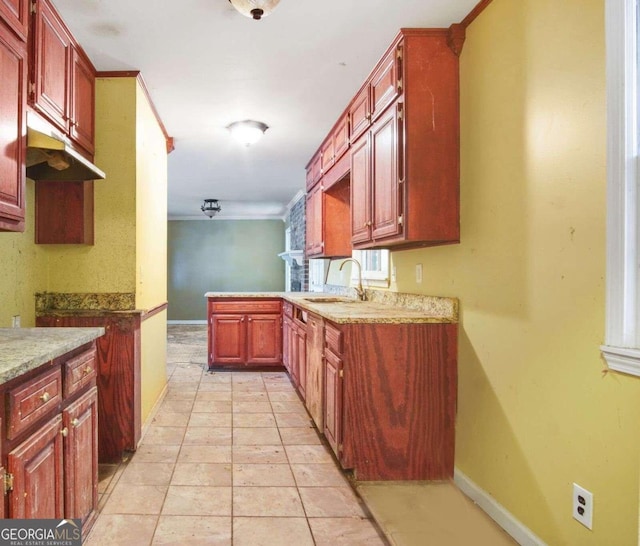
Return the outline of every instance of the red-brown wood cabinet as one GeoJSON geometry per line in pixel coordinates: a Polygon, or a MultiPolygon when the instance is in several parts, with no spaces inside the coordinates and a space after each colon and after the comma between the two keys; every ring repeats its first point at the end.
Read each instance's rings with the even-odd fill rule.
{"type": "Polygon", "coordinates": [[[208,303],[209,327],[209,356],[208,360],[210,369],[226,365],[282,365],[282,332],[281,301],[277,299],[253,300],[224,298],[209,298],[208,303]]]}
{"type": "Polygon", "coordinates": [[[457,379],[457,324],[388,324],[374,323],[337,325],[325,320],[324,379],[324,433],[344,469],[352,469],[359,480],[428,480],[449,478],[453,476],[457,379]]]}
{"type": "Polygon", "coordinates": [[[34,0],[35,9],[32,17],[30,58],[31,68],[31,92],[29,99],[31,106],[72,139],[90,158],[94,150],[94,103],[95,69],[67,28],[65,24],[49,0],[34,0]]]}
{"type": "Polygon", "coordinates": [[[25,227],[26,135],[27,52],[26,43],[14,34],[15,28],[20,25],[22,2],[11,2],[7,0],[0,0],[0,73],[2,77],[0,88],[0,146],[0,158],[0,231],[10,231],[23,232],[25,227]],[[7,12],[12,13],[14,8],[16,15],[15,19],[7,18],[7,12]],[[13,21],[14,25],[9,26],[5,23],[13,21]]]}
{"type": "Polygon", "coordinates": [[[83,531],[87,531],[95,518],[98,501],[98,412],[96,380],[96,350],[93,342],[79,348],[3,385],[0,391],[5,401],[2,411],[8,426],[2,437],[3,457],[2,462],[6,469],[4,476],[6,495],[2,504],[4,513],[10,518],[48,519],[75,518],[83,520],[83,531]]]}
{"type": "Polygon", "coordinates": [[[309,257],[336,257],[349,255],[351,250],[392,247],[407,248],[455,243],[459,241],[459,82],[457,53],[449,47],[451,30],[447,29],[402,29],[352,100],[307,167],[307,190],[310,196],[308,204],[313,207],[311,240],[306,252],[309,257]],[[350,192],[349,209],[340,213],[349,217],[350,241],[349,252],[336,253],[325,244],[334,228],[343,238],[342,222],[326,221],[327,209],[318,207],[317,197],[310,198],[316,184],[321,183],[326,191],[337,179],[349,177],[350,192]],[[348,151],[348,162],[339,161],[336,141],[347,127],[348,140],[341,140],[348,151]],[[322,222],[317,218],[320,213],[325,216],[322,222]],[[320,175],[316,167],[319,157],[320,175]],[[324,231],[319,239],[320,225],[324,231]]]}
{"type": "Polygon", "coordinates": [[[101,463],[121,463],[124,451],[135,451],[141,438],[141,343],[140,338],[142,313],[137,311],[125,312],[112,312],[96,311],[93,315],[87,312],[70,312],[58,312],[36,317],[36,326],[57,327],[104,327],[106,333],[97,340],[97,350],[96,365],[100,422],[98,429],[98,439],[99,459],[101,463]]]}
{"type": "Polygon", "coordinates": [[[30,0],[0,0],[0,20],[3,20],[8,27],[12,29],[15,34],[23,41],[27,41],[29,18],[29,10],[30,0]]]}

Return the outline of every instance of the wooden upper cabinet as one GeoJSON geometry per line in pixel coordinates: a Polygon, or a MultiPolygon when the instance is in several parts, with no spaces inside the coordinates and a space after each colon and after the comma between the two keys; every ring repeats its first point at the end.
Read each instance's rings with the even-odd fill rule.
{"type": "Polygon", "coordinates": [[[371,102],[371,113],[373,122],[398,96],[402,90],[401,62],[402,56],[402,45],[400,44],[395,48],[391,49],[384,58],[377,69],[372,76],[370,84],[371,102]]]}
{"type": "Polygon", "coordinates": [[[94,119],[95,75],[93,67],[90,62],[80,51],[72,49],[72,75],[70,117],[70,136],[88,152],[93,155],[94,149],[94,119]]]}
{"type": "Polygon", "coordinates": [[[68,136],[91,157],[94,150],[95,69],[74,39],[53,6],[46,0],[35,0],[35,12],[32,17],[31,62],[31,78],[32,82],[29,101],[34,108],[68,136]]]}
{"type": "Polygon", "coordinates": [[[351,230],[352,244],[356,244],[370,241],[371,237],[371,174],[369,136],[365,135],[352,146],[351,153],[351,180],[350,184],[351,198],[351,230]]]}
{"type": "Polygon", "coordinates": [[[69,94],[71,59],[71,36],[57,13],[47,1],[41,0],[36,3],[36,11],[34,19],[33,56],[32,60],[33,82],[31,101],[34,108],[44,115],[60,129],[68,133],[69,109],[69,94]]]}
{"type": "Polygon", "coordinates": [[[402,103],[398,103],[375,122],[371,130],[371,194],[371,238],[375,240],[397,235],[402,232],[402,205],[399,166],[402,162],[398,136],[400,131],[399,127],[402,103]]]}
{"type": "Polygon", "coordinates": [[[322,174],[326,173],[334,164],[335,157],[334,140],[332,133],[321,147],[321,164],[322,174]]]}
{"type": "Polygon", "coordinates": [[[307,167],[306,189],[308,191],[315,186],[322,176],[322,157],[321,152],[319,149],[317,152],[309,163],[307,167]]]}
{"type": "Polygon", "coordinates": [[[0,0],[0,20],[3,20],[14,32],[21,40],[26,41],[28,33],[29,5],[30,4],[29,0],[0,0]]]}
{"type": "Polygon", "coordinates": [[[307,257],[316,257],[322,254],[324,245],[323,234],[323,190],[321,185],[317,185],[307,194],[306,203],[306,253],[307,257]]]}
{"type": "Polygon", "coordinates": [[[370,89],[367,83],[353,100],[349,108],[350,128],[350,139],[352,143],[369,128],[371,119],[370,94],[370,89]]]}
{"type": "Polygon", "coordinates": [[[349,119],[346,113],[337,123],[333,131],[334,162],[337,162],[344,154],[348,150],[350,142],[349,135],[349,119]]]}
{"type": "Polygon", "coordinates": [[[0,231],[24,231],[25,207],[25,184],[26,118],[27,50],[25,43],[19,40],[8,27],[4,26],[0,20],[0,72],[2,79],[0,86],[0,143],[0,214],[0,231]]]}

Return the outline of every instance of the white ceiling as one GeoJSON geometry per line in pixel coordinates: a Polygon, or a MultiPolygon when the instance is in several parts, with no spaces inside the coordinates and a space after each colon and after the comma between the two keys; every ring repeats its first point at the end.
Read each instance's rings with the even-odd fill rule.
{"type": "Polygon", "coordinates": [[[167,132],[175,138],[175,151],[169,155],[169,218],[205,218],[199,210],[204,198],[219,199],[223,210],[219,217],[281,217],[295,194],[305,186],[305,165],[401,27],[445,27],[463,20],[479,0],[282,0],[273,13],[259,22],[242,16],[225,0],[53,0],[61,15],[98,70],[140,70],[167,132]],[[270,127],[261,141],[247,149],[232,141],[225,127],[231,122],[248,118],[264,122],[270,127]]]}

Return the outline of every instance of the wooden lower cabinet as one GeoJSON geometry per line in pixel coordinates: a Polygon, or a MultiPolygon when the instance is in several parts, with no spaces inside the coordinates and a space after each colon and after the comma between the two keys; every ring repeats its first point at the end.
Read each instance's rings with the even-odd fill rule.
{"type": "Polygon", "coordinates": [[[99,459],[101,463],[120,463],[125,451],[135,451],[141,438],[141,325],[142,317],[140,311],[122,312],[106,312],[96,311],[96,316],[89,316],[85,313],[75,315],[71,312],[67,314],[59,313],[36,318],[36,325],[48,327],[104,327],[106,333],[97,340],[97,354],[96,358],[99,413],[101,417],[98,433],[99,459]]]}
{"type": "Polygon", "coordinates": [[[323,409],[324,378],[323,361],[324,334],[322,317],[310,314],[307,321],[306,348],[306,406],[319,431],[323,431],[323,424],[324,420],[323,409]]]}
{"type": "Polygon", "coordinates": [[[13,477],[13,490],[9,492],[9,517],[21,519],[56,519],[63,518],[65,513],[62,416],[58,414],[8,454],[7,470],[13,477]]]}
{"type": "Polygon", "coordinates": [[[66,382],[73,375],[62,372],[79,357],[89,366],[95,366],[95,347],[93,343],[44,365],[39,369],[2,385],[6,422],[12,422],[12,415],[37,404],[45,410],[30,422],[12,438],[3,432],[2,443],[7,454],[2,463],[6,469],[5,485],[7,489],[2,515],[10,518],[29,519],[82,519],[84,534],[88,531],[97,514],[98,496],[98,399],[95,377],[78,388],[65,389],[65,397],[57,399],[50,392],[52,383],[45,381],[57,368],[57,375],[66,382]],[[12,396],[15,403],[8,403],[12,396]]]}
{"type": "Polygon", "coordinates": [[[297,325],[295,330],[296,356],[297,386],[299,393],[304,401],[306,397],[307,367],[306,348],[307,340],[306,326],[302,325],[297,325]]]}
{"type": "Polygon", "coordinates": [[[444,479],[453,477],[457,380],[457,324],[432,323],[428,324],[386,324],[376,323],[335,325],[325,320],[325,360],[324,432],[343,468],[352,469],[358,480],[425,480],[444,479]]]}
{"type": "Polygon", "coordinates": [[[218,366],[281,366],[283,361],[282,346],[282,330],[281,301],[257,299],[209,298],[208,305],[209,320],[208,345],[208,362],[210,370],[218,366]]]}
{"type": "Polygon", "coordinates": [[[341,450],[342,432],[342,383],[341,379],[342,367],[342,360],[335,355],[330,350],[326,350],[324,358],[325,367],[324,370],[324,404],[323,427],[324,435],[334,451],[338,456],[341,450]]]}
{"type": "Polygon", "coordinates": [[[66,517],[86,520],[97,506],[98,502],[98,404],[97,387],[93,388],[63,411],[63,426],[67,431],[64,446],[65,495],[66,517]]]}

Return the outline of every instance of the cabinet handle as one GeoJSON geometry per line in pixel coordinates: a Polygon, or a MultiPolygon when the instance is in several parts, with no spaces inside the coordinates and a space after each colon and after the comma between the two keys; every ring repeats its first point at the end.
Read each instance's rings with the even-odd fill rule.
{"type": "Polygon", "coordinates": [[[68,435],[68,428],[66,427],[64,427],[60,432],[63,437],[67,437],[68,435]]]}
{"type": "Polygon", "coordinates": [[[39,398],[44,403],[48,402],[50,400],[51,396],[48,392],[44,392],[39,398]]]}
{"type": "Polygon", "coordinates": [[[90,374],[93,370],[91,366],[88,366],[84,368],[83,373],[86,375],[90,374]]]}
{"type": "Polygon", "coordinates": [[[71,422],[72,427],[77,428],[79,426],[80,422],[78,418],[74,418],[71,422]]]}
{"type": "Polygon", "coordinates": [[[252,318],[248,318],[248,322],[252,322],[252,318]]]}

